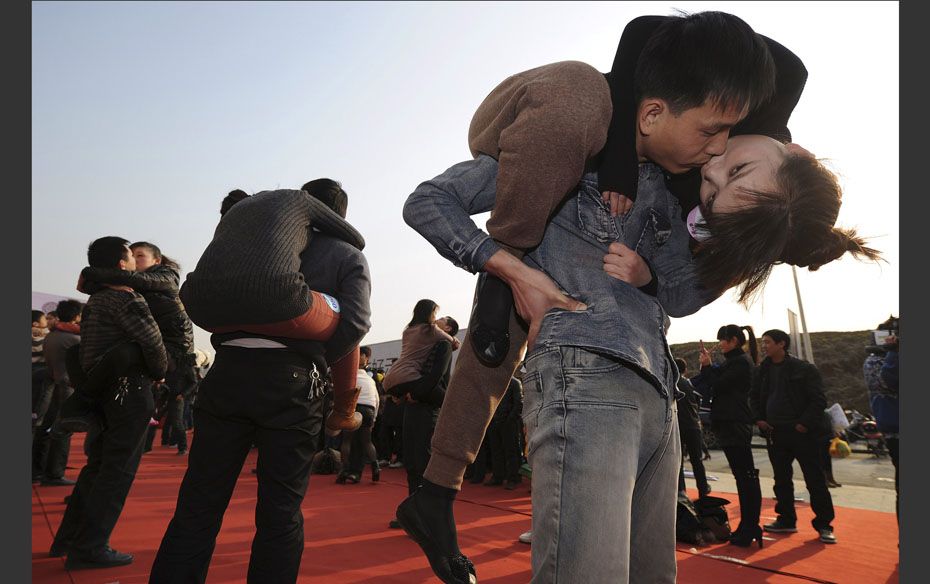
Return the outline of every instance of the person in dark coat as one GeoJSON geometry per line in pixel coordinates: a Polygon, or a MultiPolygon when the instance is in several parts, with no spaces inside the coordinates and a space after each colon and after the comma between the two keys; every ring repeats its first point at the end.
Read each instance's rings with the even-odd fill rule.
{"type": "Polygon", "coordinates": [[[717,334],[719,348],[726,360],[720,365],[712,365],[710,354],[701,343],[700,361],[702,378],[711,386],[714,395],[711,408],[712,428],[725,455],[736,481],[741,515],[739,525],[730,538],[730,543],[746,548],[756,541],[762,548],[762,530],[759,524],[761,509],[761,489],[759,481],[759,472],[754,463],[751,446],[753,426],[748,397],[751,384],[753,368],[757,359],[757,345],[752,327],[729,324],[720,328],[717,334]],[[743,349],[747,342],[748,335],[749,356],[743,349]]]}
{"type": "Polygon", "coordinates": [[[798,461],[810,496],[810,505],[815,515],[812,524],[822,543],[836,544],[832,523],[835,516],[832,501],[819,457],[818,437],[822,434],[823,414],[826,404],[821,375],[814,365],[789,355],[790,337],[783,331],[773,328],[762,335],[762,349],[766,356],[753,377],[750,399],[753,420],[769,440],[769,453],[774,475],[777,519],[763,527],[772,533],[792,533],[797,531],[794,501],[793,462],[798,461]]]}

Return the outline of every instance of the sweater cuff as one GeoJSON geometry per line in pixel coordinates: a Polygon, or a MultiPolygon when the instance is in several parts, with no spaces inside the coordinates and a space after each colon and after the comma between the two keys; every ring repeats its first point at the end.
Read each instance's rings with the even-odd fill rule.
{"type": "Polygon", "coordinates": [[[649,268],[651,276],[651,280],[646,284],[637,288],[641,291],[646,294],[651,296],[656,297],[658,293],[658,284],[657,277],[654,271],[649,263],[644,258],[643,262],[644,261],[649,268]]]}

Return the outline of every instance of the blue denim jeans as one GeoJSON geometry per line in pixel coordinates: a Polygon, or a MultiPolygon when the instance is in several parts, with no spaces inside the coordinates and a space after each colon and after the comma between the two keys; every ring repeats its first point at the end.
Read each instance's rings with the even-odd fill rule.
{"type": "Polygon", "coordinates": [[[532,506],[533,510],[532,583],[670,583],[676,581],[675,535],[677,482],[681,456],[675,399],[659,395],[649,381],[619,360],[576,347],[558,346],[537,348],[526,359],[524,420],[527,427],[529,461],[532,468],[532,506]]]}

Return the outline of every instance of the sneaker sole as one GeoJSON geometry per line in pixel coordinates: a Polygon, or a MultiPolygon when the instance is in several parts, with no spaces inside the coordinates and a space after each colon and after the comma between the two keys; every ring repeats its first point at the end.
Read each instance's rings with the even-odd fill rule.
{"type": "Polygon", "coordinates": [[[772,533],[795,533],[798,531],[797,528],[773,528],[763,527],[764,531],[772,533]]]}
{"type": "Polygon", "coordinates": [[[133,559],[123,562],[118,562],[102,564],[95,562],[76,561],[70,563],[66,560],[65,565],[65,569],[69,571],[73,570],[88,569],[98,569],[118,567],[133,563],[133,559]]]}

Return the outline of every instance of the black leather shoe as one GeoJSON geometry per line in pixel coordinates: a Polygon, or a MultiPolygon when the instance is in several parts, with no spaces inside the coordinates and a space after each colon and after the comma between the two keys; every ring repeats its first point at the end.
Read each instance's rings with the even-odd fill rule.
{"type": "MultiPolygon", "coordinates": [[[[425,554],[434,573],[444,584],[477,584],[477,579],[474,566],[466,556],[460,553],[448,553],[437,545],[440,540],[439,534],[432,533],[425,518],[421,515],[414,499],[418,493],[413,493],[398,506],[396,513],[397,520],[406,533],[419,545],[425,554]]],[[[441,539],[450,540],[446,537],[441,539]]]]}
{"type": "Polygon", "coordinates": [[[134,561],[132,554],[121,553],[108,547],[98,552],[90,555],[77,555],[69,553],[65,562],[65,570],[90,569],[116,567],[130,564],[134,561]]]}
{"type": "Polygon", "coordinates": [[[48,555],[53,558],[63,557],[63,556],[67,555],[69,544],[62,542],[54,541],[50,547],[48,555]]]}
{"type": "Polygon", "coordinates": [[[491,478],[484,482],[484,486],[500,486],[504,484],[504,480],[495,478],[491,477],[493,478],[491,478]]]}
{"type": "Polygon", "coordinates": [[[510,348],[509,321],[511,311],[513,307],[513,297],[510,287],[500,279],[483,271],[479,276],[475,294],[475,300],[468,327],[472,347],[479,361],[487,367],[496,367],[502,364],[510,348]]]}
{"type": "Polygon", "coordinates": [[[741,547],[750,547],[754,541],[757,541],[760,549],[763,547],[763,541],[762,537],[763,533],[762,528],[757,525],[750,528],[737,529],[731,536],[728,543],[741,547]]]}
{"type": "Polygon", "coordinates": [[[77,482],[63,477],[58,478],[46,479],[41,481],[40,484],[42,486],[73,486],[77,482]]]}

